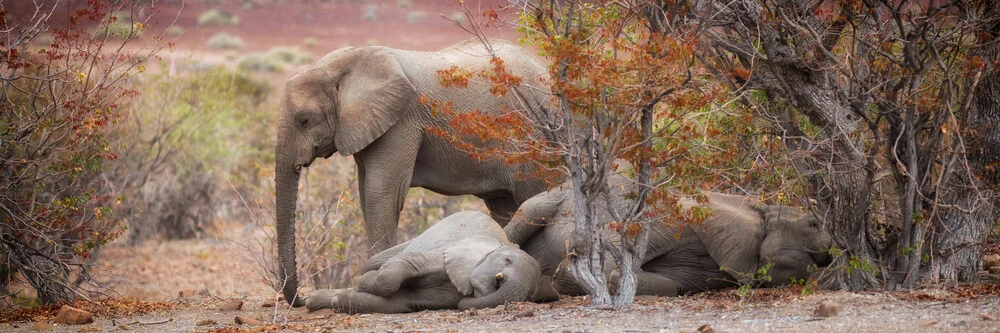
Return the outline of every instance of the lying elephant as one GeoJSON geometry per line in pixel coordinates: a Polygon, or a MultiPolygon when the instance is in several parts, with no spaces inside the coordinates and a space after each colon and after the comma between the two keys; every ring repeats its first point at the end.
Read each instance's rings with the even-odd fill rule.
{"type": "MultiPolygon", "coordinates": [[[[748,282],[761,267],[771,264],[768,274],[771,278],[761,284],[766,287],[790,283],[793,278],[804,279],[810,276],[810,268],[823,267],[829,264],[831,259],[826,250],[832,246],[832,238],[823,229],[820,222],[810,214],[791,207],[763,204],[745,197],[716,193],[707,193],[712,214],[703,225],[690,225],[682,229],[664,222],[648,224],[649,241],[638,278],[637,294],[673,296],[733,286],[748,282]]],[[[524,203],[512,221],[504,229],[509,239],[537,260],[544,276],[552,276],[553,286],[561,295],[579,295],[584,293],[568,274],[556,268],[563,262],[573,230],[571,193],[565,185],[535,196],[524,203]]],[[[638,186],[623,176],[612,176],[611,185],[612,202],[623,214],[628,199],[638,186]]],[[[605,204],[597,210],[599,219],[612,221],[605,204]]],[[[680,202],[688,207],[698,204],[692,200],[685,199],[680,202]]]]}
{"type": "Polygon", "coordinates": [[[469,211],[453,214],[443,219],[415,238],[372,256],[363,269],[363,274],[356,288],[337,290],[318,290],[305,300],[309,311],[328,308],[347,313],[397,313],[439,309],[489,308],[506,303],[532,299],[541,278],[539,265],[533,258],[509,242],[499,224],[482,212],[469,211]]]}

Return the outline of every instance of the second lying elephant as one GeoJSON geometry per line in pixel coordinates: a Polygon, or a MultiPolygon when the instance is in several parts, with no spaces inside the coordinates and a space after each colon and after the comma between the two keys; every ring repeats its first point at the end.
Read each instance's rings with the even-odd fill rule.
{"type": "Polygon", "coordinates": [[[396,313],[440,309],[488,308],[510,302],[531,300],[540,281],[540,267],[534,259],[508,241],[498,223],[482,212],[468,211],[454,214],[443,219],[415,238],[379,253],[370,258],[363,269],[363,274],[356,288],[340,290],[318,290],[305,300],[310,311],[326,308],[348,313],[396,313]]]}
{"type": "MultiPolygon", "coordinates": [[[[826,251],[833,245],[832,239],[815,217],[797,209],[785,206],[763,204],[745,197],[716,193],[707,193],[712,214],[702,225],[680,228],[661,221],[648,223],[649,241],[638,277],[637,294],[672,296],[734,286],[748,282],[761,267],[771,264],[768,274],[771,278],[762,283],[766,287],[790,283],[793,278],[802,279],[809,277],[811,269],[828,265],[831,259],[826,251]]],[[[552,276],[553,286],[560,294],[577,295],[584,293],[568,274],[558,273],[557,269],[566,255],[573,228],[571,192],[564,186],[537,195],[523,204],[514,219],[504,229],[510,240],[536,259],[541,267],[543,276],[552,276]]],[[[611,201],[622,214],[629,200],[637,185],[623,176],[612,176],[611,181],[611,201]]],[[[597,208],[597,219],[612,221],[605,205],[597,208]]],[[[688,207],[698,204],[691,200],[681,200],[688,207]]]]}

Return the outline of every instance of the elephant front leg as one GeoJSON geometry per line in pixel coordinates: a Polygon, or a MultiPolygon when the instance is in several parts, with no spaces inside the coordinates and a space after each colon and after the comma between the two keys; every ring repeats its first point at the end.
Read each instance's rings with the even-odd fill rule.
{"type": "Polygon", "coordinates": [[[374,149],[370,152],[366,151],[355,155],[355,159],[358,166],[360,198],[369,245],[368,255],[372,256],[396,245],[398,221],[412,177],[415,154],[379,154],[379,149],[374,149]]]}
{"type": "Polygon", "coordinates": [[[413,310],[404,302],[395,301],[389,298],[348,289],[336,295],[333,301],[332,309],[337,312],[350,314],[369,313],[399,313],[412,312],[413,310]]]}
{"type": "Polygon", "coordinates": [[[330,289],[320,289],[313,292],[305,301],[305,305],[308,311],[311,312],[323,309],[333,309],[338,301],[339,295],[349,289],[338,289],[334,290],[330,289]]]}
{"type": "Polygon", "coordinates": [[[423,253],[404,253],[387,261],[378,271],[370,271],[364,274],[359,280],[357,290],[363,292],[385,297],[389,297],[398,291],[405,281],[419,277],[435,274],[446,276],[444,269],[444,259],[440,254],[432,255],[427,255],[423,253]]]}

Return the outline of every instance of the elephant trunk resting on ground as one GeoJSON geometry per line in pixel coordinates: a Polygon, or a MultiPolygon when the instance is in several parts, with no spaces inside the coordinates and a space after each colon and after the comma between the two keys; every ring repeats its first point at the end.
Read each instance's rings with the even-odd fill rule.
{"type": "Polygon", "coordinates": [[[295,210],[300,169],[308,166],[317,158],[327,158],[338,152],[344,156],[353,155],[357,165],[360,197],[371,254],[396,246],[396,231],[399,215],[408,187],[422,187],[446,195],[473,194],[483,199],[496,220],[503,225],[523,201],[548,188],[543,181],[517,178],[517,174],[532,174],[531,166],[520,164],[510,165],[498,160],[479,161],[448,141],[428,132],[428,128],[448,129],[449,119],[417,100],[423,96],[442,102],[452,102],[456,112],[480,111],[492,114],[522,110],[524,103],[535,106],[548,102],[548,90],[541,78],[547,77],[547,68],[529,52],[508,41],[488,39],[489,49],[478,39],[471,39],[437,52],[416,52],[377,46],[338,49],[288,80],[280,105],[275,161],[276,217],[279,269],[284,297],[296,307],[303,304],[296,294],[298,286],[295,257],[295,210]],[[441,86],[438,71],[458,67],[474,72],[489,68],[493,56],[503,60],[504,68],[522,79],[523,85],[505,97],[496,97],[490,91],[492,83],[475,75],[471,77],[467,88],[441,86]]]}
{"type": "MultiPolygon", "coordinates": [[[[762,282],[764,287],[790,283],[793,278],[804,279],[810,276],[810,271],[828,265],[831,259],[827,251],[833,244],[831,238],[816,218],[795,208],[773,205],[766,205],[745,197],[716,193],[707,193],[712,214],[703,225],[687,225],[683,230],[666,222],[648,223],[649,241],[638,278],[637,294],[673,296],[733,286],[748,282],[761,267],[770,264],[770,280],[762,282]]],[[[567,273],[557,270],[567,253],[567,241],[571,239],[573,225],[571,195],[567,183],[563,186],[540,194],[526,201],[512,220],[505,228],[508,238],[537,260],[544,276],[551,276],[554,288],[561,294],[578,295],[584,293],[567,273]]],[[[623,214],[628,199],[637,186],[624,176],[616,175],[610,179],[612,202],[623,214]]],[[[604,199],[599,199],[598,219],[611,221],[604,199]]],[[[691,200],[682,200],[687,207],[698,204],[691,200]]]]}
{"type": "Polygon", "coordinates": [[[364,272],[355,290],[318,290],[304,302],[310,311],[326,308],[348,313],[395,313],[439,309],[489,308],[509,302],[531,300],[540,280],[540,269],[536,261],[508,241],[502,229],[493,219],[481,212],[467,211],[448,216],[415,238],[372,256],[363,268],[364,272]]]}

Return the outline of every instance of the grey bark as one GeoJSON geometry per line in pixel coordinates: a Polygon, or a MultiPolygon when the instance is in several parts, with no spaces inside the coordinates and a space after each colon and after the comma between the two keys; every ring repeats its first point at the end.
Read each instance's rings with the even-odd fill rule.
{"type": "Polygon", "coordinates": [[[1000,45],[1000,9],[989,2],[983,2],[979,13],[970,13],[968,19],[979,21],[978,45],[970,54],[982,58],[987,66],[977,77],[969,79],[968,86],[972,93],[962,135],[965,146],[959,147],[966,155],[967,165],[958,157],[951,167],[953,172],[948,183],[944,184],[943,194],[944,202],[958,208],[942,208],[940,214],[935,218],[929,242],[929,264],[923,273],[924,278],[934,281],[952,281],[969,282],[977,280],[985,240],[1000,218],[997,190],[1000,179],[1000,100],[1000,45]]]}

